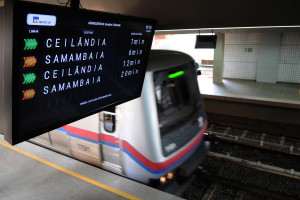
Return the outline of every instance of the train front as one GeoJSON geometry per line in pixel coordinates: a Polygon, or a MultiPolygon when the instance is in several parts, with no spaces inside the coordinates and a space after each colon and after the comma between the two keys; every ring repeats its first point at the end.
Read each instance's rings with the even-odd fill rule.
{"type": "Polygon", "coordinates": [[[155,186],[163,188],[177,188],[167,186],[176,185],[182,189],[184,184],[196,170],[203,160],[209,148],[209,143],[204,141],[204,136],[207,126],[207,121],[204,109],[203,101],[198,86],[195,62],[191,57],[184,53],[173,51],[155,51],[154,49],[151,53],[148,63],[148,67],[144,83],[141,101],[135,103],[134,107],[142,106],[145,111],[136,124],[145,128],[146,134],[140,133],[138,143],[134,142],[136,147],[142,155],[143,159],[139,160],[140,167],[136,168],[131,165],[127,171],[129,177],[134,174],[134,179],[139,179],[143,182],[147,182],[155,186]],[[145,125],[141,125],[143,120],[145,125]]]}

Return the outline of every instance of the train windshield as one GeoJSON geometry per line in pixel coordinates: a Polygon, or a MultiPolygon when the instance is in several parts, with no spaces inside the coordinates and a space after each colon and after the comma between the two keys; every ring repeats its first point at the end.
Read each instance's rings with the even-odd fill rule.
{"type": "Polygon", "coordinates": [[[182,68],[178,70],[164,71],[155,73],[154,76],[155,91],[158,113],[159,121],[161,129],[169,129],[173,127],[175,128],[178,122],[187,120],[195,111],[197,106],[198,106],[197,99],[200,95],[194,91],[199,91],[197,86],[195,86],[196,80],[196,75],[192,72],[193,68],[189,64],[189,67],[182,68]]]}

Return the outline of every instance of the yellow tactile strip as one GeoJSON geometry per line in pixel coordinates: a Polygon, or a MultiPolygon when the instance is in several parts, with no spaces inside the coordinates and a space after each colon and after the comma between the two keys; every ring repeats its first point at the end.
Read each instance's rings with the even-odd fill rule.
{"type": "Polygon", "coordinates": [[[38,161],[44,164],[54,168],[70,175],[77,178],[94,185],[113,193],[132,200],[138,200],[140,199],[136,197],[121,191],[106,185],[98,182],[82,175],[67,169],[62,167],[43,159],[29,153],[21,150],[15,147],[0,141],[0,145],[4,146],[22,154],[38,161]]]}

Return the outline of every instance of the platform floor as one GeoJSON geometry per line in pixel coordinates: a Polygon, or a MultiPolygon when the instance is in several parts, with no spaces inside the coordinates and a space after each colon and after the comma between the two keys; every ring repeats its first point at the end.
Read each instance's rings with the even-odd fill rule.
{"type": "Polygon", "coordinates": [[[275,102],[280,102],[294,104],[300,104],[300,84],[276,83],[277,84],[267,83],[259,83],[255,81],[249,80],[224,79],[222,84],[217,84],[213,83],[213,79],[211,78],[201,77],[201,74],[198,78],[199,87],[202,94],[211,95],[230,97],[236,97],[240,98],[261,100],[275,102]]]}
{"type": "Polygon", "coordinates": [[[147,199],[151,200],[166,199],[181,199],[181,198],[162,192],[147,186],[92,166],[33,144],[28,142],[24,142],[12,147],[5,142],[2,135],[0,134],[0,200],[24,200],[28,199],[33,200],[70,200],[87,200],[130,199],[147,199]]]}

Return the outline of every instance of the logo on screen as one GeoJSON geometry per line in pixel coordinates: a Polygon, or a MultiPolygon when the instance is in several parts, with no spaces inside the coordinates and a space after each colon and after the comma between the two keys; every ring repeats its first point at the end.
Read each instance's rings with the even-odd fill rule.
{"type": "Polygon", "coordinates": [[[55,26],[56,24],[56,16],[52,15],[37,14],[33,13],[29,13],[28,15],[27,13],[27,23],[28,25],[41,26],[55,26]]]}
{"type": "Polygon", "coordinates": [[[39,23],[39,17],[35,16],[33,18],[33,23],[39,23]]]}

